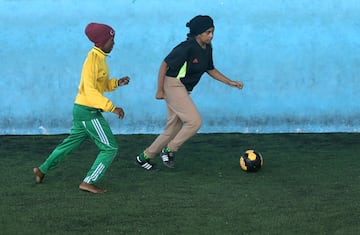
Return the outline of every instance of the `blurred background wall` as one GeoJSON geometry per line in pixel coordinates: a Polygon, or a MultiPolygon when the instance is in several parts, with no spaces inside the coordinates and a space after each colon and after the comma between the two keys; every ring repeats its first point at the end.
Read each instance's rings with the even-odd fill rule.
{"type": "Polygon", "coordinates": [[[203,117],[202,133],[227,132],[258,133],[291,132],[359,132],[360,126],[360,5],[357,0],[204,0],[163,1],[159,0],[124,0],[120,1],[102,0],[75,1],[67,0],[0,0],[0,56],[1,60],[0,99],[0,134],[51,134],[68,133],[71,126],[73,101],[76,95],[83,62],[92,45],[83,32],[89,21],[110,24],[116,31],[115,48],[107,59],[112,77],[131,76],[131,84],[105,95],[126,111],[125,119],[120,121],[112,114],[106,112],[105,116],[116,134],[151,133],[161,133],[166,117],[165,102],[154,99],[156,87],[158,69],[162,60],[172,48],[186,38],[188,30],[185,26],[186,22],[198,14],[206,14],[213,17],[216,29],[213,41],[215,66],[231,79],[244,81],[245,87],[241,91],[215,81],[205,74],[191,95],[203,117]]]}

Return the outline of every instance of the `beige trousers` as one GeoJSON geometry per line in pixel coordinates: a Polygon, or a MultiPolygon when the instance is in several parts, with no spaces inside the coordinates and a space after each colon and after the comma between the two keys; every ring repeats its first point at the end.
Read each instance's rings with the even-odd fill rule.
{"type": "Polygon", "coordinates": [[[167,122],[163,131],[145,151],[148,157],[153,158],[165,147],[168,146],[170,150],[176,152],[184,142],[197,133],[201,126],[202,121],[201,117],[188,92],[179,79],[171,77],[165,77],[164,83],[165,99],[167,106],[167,122]]]}

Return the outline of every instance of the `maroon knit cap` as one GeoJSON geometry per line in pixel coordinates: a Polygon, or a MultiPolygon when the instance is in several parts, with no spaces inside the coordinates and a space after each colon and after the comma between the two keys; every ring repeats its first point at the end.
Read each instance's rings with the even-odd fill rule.
{"type": "Polygon", "coordinates": [[[115,36],[115,32],[114,29],[109,26],[104,24],[94,23],[90,23],[86,26],[85,31],[85,33],[89,40],[95,44],[95,46],[100,48],[103,47],[110,38],[115,36]]]}

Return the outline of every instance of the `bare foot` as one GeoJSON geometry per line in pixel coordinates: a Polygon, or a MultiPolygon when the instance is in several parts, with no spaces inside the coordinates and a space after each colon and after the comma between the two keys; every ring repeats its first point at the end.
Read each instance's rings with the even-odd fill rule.
{"type": "Polygon", "coordinates": [[[93,193],[104,193],[108,190],[101,189],[96,186],[92,184],[88,184],[88,183],[83,182],[79,185],[79,189],[85,191],[87,191],[93,193]]]}
{"type": "Polygon", "coordinates": [[[45,174],[44,174],[40,171],[38,167],[34,168],[33,167],[33,171],[36,177],[36,183],[38,183],[38,184],[42,182],[45,176],[45,174]]]}

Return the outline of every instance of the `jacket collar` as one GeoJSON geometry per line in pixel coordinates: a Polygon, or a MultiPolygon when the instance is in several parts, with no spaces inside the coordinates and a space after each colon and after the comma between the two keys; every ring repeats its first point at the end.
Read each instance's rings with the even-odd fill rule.
{"type": "Polygon", "coordinates": [[[92,50],[98,54],[105,56],[103,57],[108,56],[108,54],[104,52],[99,48],[95,46],[94,46],[92,50]]]}

